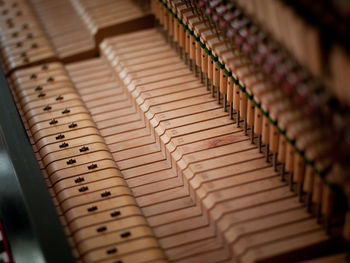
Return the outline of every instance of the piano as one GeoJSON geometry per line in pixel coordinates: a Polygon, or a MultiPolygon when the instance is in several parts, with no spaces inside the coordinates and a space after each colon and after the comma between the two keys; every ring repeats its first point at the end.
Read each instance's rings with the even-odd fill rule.
{"type": "Polygon", "coordinates": [[[313,2],[301,0],[158,0],[140,1],[118,0],[0,0],[0,179],[0,262],[112,262],[116,263],[153,262],[314,262],[347,262],[350,238],[349,187],[350,126],[349,93],[350,70],[349,43],[350,6],[347,0],[313,2]]]}

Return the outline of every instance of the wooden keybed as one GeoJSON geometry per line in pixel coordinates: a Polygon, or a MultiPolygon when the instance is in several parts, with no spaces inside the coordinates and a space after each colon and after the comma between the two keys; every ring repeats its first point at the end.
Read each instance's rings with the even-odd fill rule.
{"type": "MultiPolygon", "coordinates": [[[[316,129],[317,121],[306,119],[302,111],[294,106],[286,95],[271,84],[242,51],[229,48],[228,43],[217,37],[213,30],[186,1],[151,1],[151,10],[159,24],[159,28],[143,29],[153,25],[148,12],[127,1],[120,1],[120,8],[111,1],[92,1],[74,0],[57,3],[30,0],[35,14],[25,0],[16,5],[11,1],[3,1],[0,11],[8,10],[1,22],[1,58],[18,108],[74,256],[78,262],[292,262],[345,251],[342,237],[344,214],[337,216],[333,203],[341,199],[325,178],[317,175],[330,162],[322,155],[330,149],[330,144],[320,144],[327,138],[328,128],[316,129]],[[49,16],[56,8],[70,13],[68,25],[56,24],[59,16],[49,16]],[[13,18],[21,7],[28,16],[24,18],[13,18]],[[22,45],[12,39],[14,31],[24,41],[22,45]],[[73,35],[72,42],[63,41],[73,35]],[[22,23],[30,26],[23,29],[22,23]],[[98,53],[100,57],[90,58],[98,53]]],[[[326,258],[325,262],[345,259],[344,253],[326,258]]]]}

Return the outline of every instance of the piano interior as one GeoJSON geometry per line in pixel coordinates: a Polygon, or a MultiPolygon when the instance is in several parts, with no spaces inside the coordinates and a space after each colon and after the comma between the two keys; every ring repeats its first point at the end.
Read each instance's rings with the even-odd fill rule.
{"type": "MultiPolygon", "coordinates": [[[[1,195],[0,231],[3,235],[0,262],[222,262],[347,262],[350,236],[349,189],[350,117],[350,90],[348,86],[350,79],[349,36],[350,6],[348,1],[234,0],[161,0],[139,1],[117,0],[0,0],[0,59],[4,77],[1,94],[10,90],[15,105],[27,135],[16,139],[32,147],[33,164],[40,172],[35,175],[34,168],[16,179],[25,187],[24,180],[45,184],[47,210],[40,200],[33,205],[41,209],[38,216],[43,219],[51,208],[56,211],[52,221],[61,223],[54,226],[47,219],[47,232],[39,227],[32,227],[41,247],[50,246],[55,256],[43,248],[42,257],[31,257],[31,251],[21,252],[16,244],[25,238],[19,230],[14,237],[6,227],[17,221],[2,207],[10,205],[3,196],[7,187],[12,188],[10,181],[0,178],[1,195]],[[61,246],[51,242],[61,239],[61,246]],[[40,239],[45,234],[50,238],[40,239]]],[[[33,188],[24,203],[30,203],[41,187],[33,188]]],[[[27,157],[20,150],[16,158],[22,159],[23,167],[27,157]]],[[[7,143],[9,150],[20,146],[7,143]]]]}

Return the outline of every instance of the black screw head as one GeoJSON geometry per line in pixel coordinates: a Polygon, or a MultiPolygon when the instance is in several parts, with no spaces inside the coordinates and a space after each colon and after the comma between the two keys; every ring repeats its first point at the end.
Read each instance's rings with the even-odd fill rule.
{"type": "Polygon", "coordinates": [[[71,165],[77,162],[76,161],[75,159],[69,159],[66,163],[68,164],[66,165],[71,165]]]}
{"type": "Polygon", "coordinates": [[[81,152],[85,152],[89,150],[89,148],[85,146],[84,146],[78,150],[81,152]]]}
{"type": "Polygon", "coordinates": [[[88,169],[91,170],[97,168],[97,164],[92,164],[88,166],[88,169]]]}
{"type": "Polygon", "coordinates": [[[72,122],[68,127],[70,128],[74,128],[78,126],[77,124],[72,122]]]}
{"type": "Polygon", "coordinates": [[[70,110],[66,108],[64,108],[64,111],[63,109],[62,114],[65,114],[70,113],[70,110]]]}
{"type": "Polygon", "coordinates": [[[56,140],[59,140],[64,138],[66,137],[62,134],[58,134],[60,135],[56,136],[56,140]]]}
{"type": "Polygon", "coordinates": [[[125,238],[131,236],[131,234],[128,230],[127,232],[123,232],[123,233],[119,235],[123,238],[125,238]]]}
{"type": "Polygon", "coordinates": [[[97,206],[92,206],[88,207],[87,211],[88,209],[88,212],[92,212],[97,210],[98,209],[97,206]]]}
{"type": "Polygon", "coordinates": [[[115,248],[111,248],[105,251],[107,252],[105,253],[109,254],[113,254],[117,252],[117,249],[115,248]]]}
{"type": "Polygon", "coordinates": [[[65,148],[69,146],[69,144],[65,142],[64,142],[58,146],[60,147],[58,148],[65,148]]]}
{"type": "Polygon", "coordinates": [[[88,190],[89,188],[86,186],[84,186],[78,189],[79,192],[84,192],[88,190]]]}
{"type": "Polygon", "coordinates": [[[75,181],[75,183],[80,183],[86,180],[82,177],[79,177],[73,181],[75,181]]]}
{"type": "Polygon", "coordinates": [[[48,105],[46,105],[43,109],[43,111],[47,111],[52,109],[52,107],[48,105]]]}
{"type": "Polygon", "coordinates": [[[121,213],[120,211],[113,211],[112,213],[111,211],[111,215],[110,213],[111,217],[116,217],[122,214],[121,213]]]}
{"type": "Polygon", "coordinates": [[[41,98],[46,96],[46,93],[41,92],[38,94],[38,98],[41,98]]]}
{"type": "Polygon", "coordinates": [[[101,197],[107,197],[111,195],[110,191],[103,191],[105,192],[101,193],[101,197]]]}
{"type": "Polygon", "coordinates": [[[98,232],[103,232],[107,230],[107,227],[103,226],[99,227],[95,230],[98,232]]]}
{"type": "Polygon", "coordinates": [[[50,119],[52,120],[48,123],[51,125],[57,124],[59,122],[55,119],[50,119]]]}

